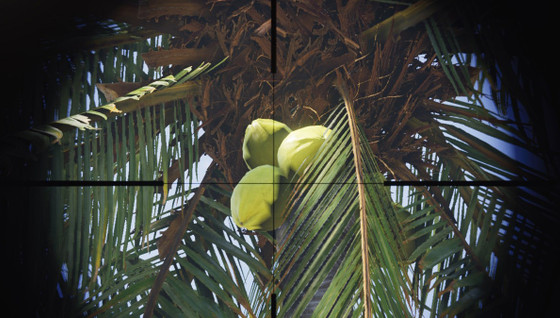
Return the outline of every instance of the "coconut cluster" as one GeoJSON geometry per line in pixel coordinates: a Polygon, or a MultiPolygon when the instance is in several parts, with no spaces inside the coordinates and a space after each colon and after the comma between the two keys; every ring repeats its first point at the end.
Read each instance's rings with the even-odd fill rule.
{"type": "Polygon", "coordinates": [[[234,222],[240,227],[250,230],[270,231],[279,227],[283,221],[283,213],[288,192],[287,177],[293,174],[301,175],[307,167],[326,138],[332,132],[328,128],[318,125],[304,127],[293,131],[284,123],[270,119],[256,119],[246,128],[243,145],[243,158],[249,170],[234,188],[231,199],[231,212],[234,222]]]}

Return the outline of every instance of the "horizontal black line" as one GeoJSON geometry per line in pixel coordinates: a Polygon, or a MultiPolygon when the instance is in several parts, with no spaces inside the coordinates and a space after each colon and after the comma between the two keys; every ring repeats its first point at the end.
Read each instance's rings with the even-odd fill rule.
{"type": "Polygon", "coordinates": [[[161,181],[111,181],[93,180],[89,181],[85,180],[13,180],[9,181],[1,181],[0,186],[5,187],[15,186],[32,187],[59,187],[94,186],[162,186],[165,184],[161,181]]]}
{"type": "MultiPolygon", "coordinates": [[[[18,180],[14,181],[4,181],[0,182],[0,187],[5,187],[20,186],[27,187],[65,187],[94,186],[162,186],[166,184],[171,185],[175,184],[192,185],[232,185],[234,186],[240,183],[222,182],[207,182],[203,183],[199,182],[181,182],[165,183],[161,181],[90,181],[70,180],[66,181],[58,180],[45,180],[43,181],[39,180],[21,181],[18,180]]],[[[355,184],[357,183],[345,182],[332,182],[328,183],[314,182],[279,182],[275,183],[255,182],[243,182],[243,184],[265,185],[268,184],[355,184]]],[[[378,183],[368,183],[371,184],[383,184],[380,182],[378,183]]]]}
{"type": "Polygon", "coordinates": [[[469,181],[435,181],[426,180],[422,181],[386,181],[382,183],[386,186],[497,186],[501,187],[514,186],[548,186],[554,184],[555,182],[547,180],[539,181],[511,180],[487,180],[475,181],[477,180],[469,181]]]}
{"type": "MultiPolygon", "coordinates": [[[[84,180],[12,180],[8,181],[0,181],[0,187],[22,186],[27,187],[62,187],[85,186],[155,186],[160,187],[166,184],[189,184],[188,182],[182,183],[165,183],[161,181],[116,181],[92,180],[88,181],[84,180]]],[[[462,181],[433,181],[429,180],[419,181],[404,181],[399,181],[370,182],[361,184],[377,184],[387,186],[497,186],[501,187],[514,186],[549,186],[556,183],[548,180],[544,181],[505,180],[462,181]]],[[[358,184],[355,182],[331,182],[327,183],[315,182],[279,182],[275,184],[358,184]]],[[[213,184],[216,185],[235,185],[238,183],[222,182],[208,182],[206,183],[192,182],[191,185],[213,184]]],[[[245,182],[242,184],[251,184],[262,185],[271,183],[255,182],[249,183],[245,182]]]]}

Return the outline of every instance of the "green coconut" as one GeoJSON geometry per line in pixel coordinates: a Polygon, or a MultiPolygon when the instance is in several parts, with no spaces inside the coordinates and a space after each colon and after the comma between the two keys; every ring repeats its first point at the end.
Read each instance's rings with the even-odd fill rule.
{"type": "Polygon", "coordinates": [[[271,165],[261,165],[247,172],[234,189],[231,198],[231,213],[234,223],[240,227],[250,230],[270,231],[279,227],[283,220],[283,212],[286,200],[283,196],[286,192],[283,185],[279,182],[286,181],[279,168],[271,165]]]}
{"type": "Polygon", "coordinates": [[[270,119],[262,119],[260,118],[255,120],[246,128],[243,145],[243,159],[250,170],[262,165],[269,165],[278,166],[278,163],[276,154],[279,147],[284,138],[292,131],[288,126],[281,122],[270,119]]]}
{"type": "Polygon", "coordinates": [[[325,126],[317,125],[310,125],[290,132],[280,145],[278,149],[278,164],[283,173],[287,176],[292,171],[300,175],[311,162],[312,159],[327,137],[332,131],[325,126]]]}

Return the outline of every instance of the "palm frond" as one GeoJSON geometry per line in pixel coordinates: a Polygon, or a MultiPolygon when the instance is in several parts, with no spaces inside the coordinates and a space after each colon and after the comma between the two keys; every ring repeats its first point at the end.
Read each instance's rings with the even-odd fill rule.
{"type": "MultiPolygon", "coordinates": [[[[56,189],[56,199],[51,202],[52,212],[49,223],[53,231],[48,245],[56,259],[52,273],[65,272],[62,280],[54,280],[52,292],[58,291],[62,302],[74,307],[70,311],[99,315],[112,315],[117,312],[134,313],[144,308],[143,299],[148,299],[148,291],[154,284],[154,275],[137,276],[129,270],[133,264],[142,264],[144,272],[158,272],[158,267],[150,251],[156,251],[157,231],[162,231],[161,224],[170,211],[159,204],[165,202],[169,190],[167,182],[161,191],[152,187],[113,187],[79,186],[56,189]],[[84,300],[84,305],[75,306],[73,299],[79,301],[84,300]],[[160,199],[155,199],[160,192],[160,199]]],[[[173,160],[183,166],[175,180],[179,179],[178,189],[184,189],[185,180],[192,182],[199,158],[198,143],[197,118],[188,111],[188,101],[176,102],[166,105],[160,103],[177,99],[177,92],[184,97],[185,85],[191,85],[193,79],[212,69],[210,63],[204,63],[197,68],[187,68],[176,76],[168,76],[139,88],[124,96],[118,98],[111,103],[95,108],[84,107],[82,97],[74,104],[81,112],[23,133],[28,135],[50,133],[58,139],[62,145],[57,144],[45,149],[56,161],[45,180],[114,180],[125,181],[166,179],[171,177],[164,172],[173,160]],[[116,105],[125,110],[121,116],[112,116],[110,111],[116,109],[116,105]],[[98,121],[95,127],[90,124],[93,120],[98,121]],[[188,169],[188,177],[182,174],[188,169]],[[72,133],[75,128],[82,129],[72,133]]],[[[76,75],[83,79],[85,75],[76,75]]],[[[58,308],[54,312],[66,309],[58,308]]]]}
{"type": "MultiPolygon", "coordinates": [[[[187,82],[173,85],[175,82],[183,80],[183,77],[188,74],[189,69],[185,69],[178,78],[171,75],[165,77],[133,91],[124,96],[118,98],[110,104],[103,105],[87,111],[54,121],[48,124],[36,127],[28,131],[19,134],[18,136],[27,140],[32,141],[34,137],[28,135],[36,133],[56,137],[51,143],[58,142],[63,136],[63,131],[77,128],[80,130],[92,130],[97,129],[91,125],[91,123],[103,119],[107,120],[108,116],[117,116],[115,114],[126,113],[141,109],[145,107],[198,95],[199,94],[200,86],[193,82],[187,82]]],[[[205,64],[195,71],[198,75],[211,64],[205,64]]],[[[36,148],[44,148],[45,144],[38,144],[36,148]]]]}
{"type": "Polygon", "coordinates": [[[388,2],[400,5],[408,5],[405,9],[399,11],[390,17],[360,33],[361,47],[372,47],[376,41],[382,42],[386,41],[389,36],[396,36],[403,31],[423,21],[442,9],[445,5],[443,1],[433,0],[423,0],[412,3],[396,2],[388,2]]]}
{"type": "MultiPolygon", "coordinates": [[[[415,241],[416,249],[409,257],[409,261],[417,261],[414,278],[420,301],[438,296],[430,305],[423,303],[418,309],[419,316],[426,310],[439,315],[454,315],[460,312],[478,312],[476,304],[512,313],[516,310],[500,306],[495,303],[514,301],[512,295],[523,293],[523,289],[533,285],[532,280],[541,281],[539,272],[524,272],[522,280],[513,281],[507,276],[520,269],[512,269],[511,258],[503,249],[507,245],[510,253],[527,257],[533,261],[548,259],[547,248],[536,250],[517,243],[520,238],[514,233],[518,233],[521,223],[530,224],[550,218],[552,208],[551,201],[539,199],[531,188],[499,187],[418,187],[409,190],[407,208],[414,213],[406,221],[405,230],[417,232],[408,239],[415,241]],[[497,287],[507,281],[510,288],[506,291],[497,287]],[[454,225],[445,220],[449,214],[457,221],[454,225]]],[[[546,183],[546,178],[541,172],[527,166],[479,139],[476,134],[482,133],[486,136],[492,136],[525,147],[531,147],[512,138],[518,134],[514,124],[493,115],[485,114],[486,120],[493,122],[496,128],[484,123],[484,129],[477,114],[484,113],[481,105],[456,101],[441,105],[442,122],[433,121],[433,128],[421,133],[453,146],[450,150],[454,155],[428,150],[425,158],[431,165],[393,166],[393,171],[405,180],[527,180],[546,183]],[[468,127],[481,127],[478,132],[457,127],[458,122],[468,127]],[[463,112],[466,105],[472,112],[470,116],[457,116],[458,112],[463,112]],[[449,119],[455,124],[449,125],[443,122],[449,119]],[[455,109],[446,109],[452,104],[455,109]]],[[[542,239],[549,240],[530,230],[524,236],[529,245],[539,246],[542,239]]],[[[547,224],[539,223],[536,227],[543,229],[547,228],[547,224]]],[[[539,192],[546,193],[545,187],[539,187],[539,192]]],[[[527,297],[526,302],[533,302],[532,298],[527,297]]],[[[550,198],[551,193],[543,195],[550,198]]]]}
{"type": "MultiPolygon", "coordinates": [[[[389,312],[393,315],[407,314],[454,315],[468,312],[476,314],[483,308],[502,308],[497,304],[510,301],[527,286],[534,286],[530,279],[541,280],[538,273],[523,272],[522,281],[512,282],[508,275],[523,268],[519,263],[510,264],[511,254],[520,255],[530,264],[547,254],[527,247],[540,245],[549,239],[538,235],[529,224],[549,219],[552,208],[551,202],[537,197],[530,188],[489,187],[453,187],[421,186],[405,189],[393,189],[395,201],[406,207],[401,210],[411,214],[403,220],[398,220],[386,189],[381,185],[384,180],[366,140],[361,138],[365,197],[361,197],[352,160],[351,134],[339,118],[328,121],[336,132],[317,156],[318,160],[297,183],[291,198],[291,216],[280,231],[277,266],[274,272],[279,285],[272,285],[267,292],[279,294],[279,316],[306,316],[311,314],[343,316],[365,310],[361,282],[363,258],[359,256],[359,223],[360,199],[366,199],[370,258],[373,262],[371,268],[373,315],[382,316],[389,312]],[[403,243],[411,244],[414,249],[403,259],[403,243]],[[526,229],[522,240],[530,243],[519,245],[519,226],[526,229]],[[516,201],[512,193],[522,197],[527,214],[516,201]],[[506,280],[511,290],[503,291],[499,287],[506,280]],[[384,298],[389,295],[401,295],[402,299],[384,298]],[[542,209],[541,216],[534,216],[536,209],[542,209]],[[328,276],[330,287],[323,288],[328,276]]],[[[441,111],[421,134],[439,142],[433,146],[447,145],[447,154],[425,148],[423,160],[429,165],[411,164],[392,165],[393,173],[404,180],[438,180],[442,181],[479,180],[526,180],[545,182],[546,178],[542,173],[502,153],[477,137],[473,130],[464,130],[456,126],[459,122],[467,127],[480,128],[478,132],[523,147],[531,147],[515,138],[518,132],[511,123],[487,112],[476,101],[441,103],[441,111]],[[482,125],[480,116],[497,126],[482,125]],[[465,111],[465,106],[469,109],[467,117],[456,115],[465,111]],[[446,119],[456,125],[445,124],[446,119]]],[[[540,223],[534,228],[546,228],[546,224],[540,223]]]]}
{"type": "Polygon", "coordinates": [[[309,168],[302,178],[298,180],[290,201],[292,208],[290,216],[280,230],[277,260],[278,264],[274,273],[279,283],[279,316],[300,316],[315,311],[334,316],[363,311],[366,297],[373,303],[371,313],[377,315],[384,311],[404,316],[408,309],[405,293],[409,288],[406,284],[407,279],[398,261],[402,259],[398,247],[402,239],[390,196],[383,186],[383,180],[374,158],[368,150],[362,134],[358,134],[362,166],[363,182],[358,183],[354,164],[350,130],[345,108],[334,113],[328,123],[334,131],[316,156],[317,160],[309,168]],[[312,307],[306,310],[320,287],[326,290],[322,298],[312,301],[312,307]],[[368,233],[365,248],[360,242],[360,232],[365,227],[368,233]],[[325,287],[321,286],[325,278],[334,270],[332,282],[325,287]],[[366,213],[365,219],[360,218],[360,199],[362,203],[362,213],[366,213]],[[368,290],[363,290],[363,279],[367,280],[368,290]],[[370,263],[364,274],[363,263],[370,263]],[[363,188],[363,192],[358,190],[359,183],[363,188]],[[385,295],[401,295],[395,298],[385,295]],[[360,227],[362,220],[368,222],[360,227]],[[367,252],[362,257],[362,250],[367,252]]]}

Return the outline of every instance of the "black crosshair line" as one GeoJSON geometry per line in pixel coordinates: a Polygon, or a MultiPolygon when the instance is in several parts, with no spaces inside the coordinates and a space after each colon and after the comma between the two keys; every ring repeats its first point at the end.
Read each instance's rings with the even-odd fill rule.
{"type": "MultiPolygon", "coordinates": [[[[277,71],[277,57],[276,53],[277,39],[277,0],[271,0],[271,60],[272,91],[272,118],[275,119],[275,75],[277,71]]],[[[276,310],[277,306],[276,301],[276,275],[272,272],[272,282],[271,305],[271,317],[274,318],[276,317],[276,310]]],[[[274,245],[276,241],[276,227],[275,222],[273,217],[272,221],[273,225],[272,235],[273,243],[273,250],[271,264],[274,264],[276,253],[274,245]]],[[[274,217],[274,204],[272,205],[272,211],[274,217]]],[[[275,146],[273,137],[273,150],[275,146]]],[[[274,189],[274,183],[273,186],[274,189]]]]}
{"type": "MultiPolygon", "coordinates": [[[[79,187],[83,186],[83,187],[122,186],[162,186],[167,183],[160,181],[125,181],[103,180],[10,180],[0,182],[0,187],[79,187]]],[[[172,184],[171,182],[166,184],[172,184]]]]}
{"type": "MultiPolygon", "coordinates": [[[[186,184],[195,185],[232,185],[234,186],[240,183],[224,182],[177,182],[149,181],[122,181],[100,180],[11,180],[0,182],[0,187],[72,187],[89,186],[93,187],[102,186],[149,186],[180,185],[186,184]]],[[[363,182],[360,184],[376,184],[386,186],[449,186],[453,187],[460,186],[512,187],[538,187],[555,185],[558,181],[552,180],[529,181],[523,180],[496,180],[448,181],[425,180],[415,181],[396,181],[391,180],[380,182],[363,182]]],[[[243,184],[340,184],[359,184],[356,182],[280,182],[274,183],[252,182],[243,182],[243,184]]]]}

